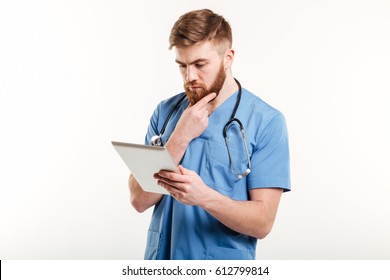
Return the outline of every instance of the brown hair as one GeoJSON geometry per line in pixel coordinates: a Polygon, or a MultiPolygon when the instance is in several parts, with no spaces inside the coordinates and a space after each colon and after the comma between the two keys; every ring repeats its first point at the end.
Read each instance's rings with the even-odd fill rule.
{"type": "Polygon", "coordinates": [[[223,43],[227,43],[230,48],[232,45],[232,32],[229,23],[221,16],[208,9],[204,9],[198,10],[191,11],[181,16],[175,23],[171,31],[169,39],[170,44],[169,49],[176,47],[182,47],[191,46],[199,42],[208,41],[212,41],[217,44],[223,43]]]}

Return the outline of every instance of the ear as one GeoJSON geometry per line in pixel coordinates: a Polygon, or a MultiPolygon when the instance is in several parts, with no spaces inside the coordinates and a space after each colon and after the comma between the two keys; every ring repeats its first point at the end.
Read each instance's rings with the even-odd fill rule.
{"type": "Polygon", "coordinates": [[[234,49],[230,48],[229,48],[225,51],[224,60],[224,64],[225,70],[229,69],[231,66],[233,62],[234,58],[234,53],[235,53],[234,49]]]}

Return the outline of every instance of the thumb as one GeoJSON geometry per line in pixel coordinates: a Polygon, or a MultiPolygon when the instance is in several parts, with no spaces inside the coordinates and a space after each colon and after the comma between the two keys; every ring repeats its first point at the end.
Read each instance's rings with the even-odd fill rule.
{"type": "Polygon", "coordinates": [[[179,165],[178,168],[181,174],[184,175],[189,173],[189,170],[185,168],[181,165],[179,165]]]}

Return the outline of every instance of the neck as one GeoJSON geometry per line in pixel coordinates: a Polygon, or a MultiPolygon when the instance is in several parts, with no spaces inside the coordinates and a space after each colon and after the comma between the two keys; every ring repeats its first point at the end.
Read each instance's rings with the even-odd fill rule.
{"type": "Polygon", "coordinates": [[[211,106],[213,111],[217,108],[226,100],[238,90],[238,86],[233,76],[230,74],[231,75],[227,75],[225,82],[218,95],[213,101],[209,103],[211,106]]]}

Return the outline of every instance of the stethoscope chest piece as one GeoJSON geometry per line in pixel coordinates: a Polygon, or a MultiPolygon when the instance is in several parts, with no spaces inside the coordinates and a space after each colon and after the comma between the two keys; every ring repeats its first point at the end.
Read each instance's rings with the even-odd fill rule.
{"type": "Polygon", "coordinates": [[[163,146],[161,138],[161,133],[160,135],[156,135],[152,136],[152,137],[149,142],[151,144],[149,145],[156,146],[163,146]]]}

